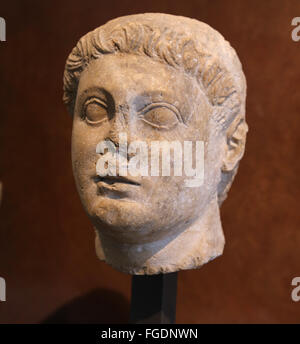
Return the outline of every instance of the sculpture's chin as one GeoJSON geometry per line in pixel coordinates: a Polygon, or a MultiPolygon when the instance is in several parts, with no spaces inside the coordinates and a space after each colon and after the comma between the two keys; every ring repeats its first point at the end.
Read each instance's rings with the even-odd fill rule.
{"type": "Polygon", "coordinates": [[[157,235],[153,234],[155,238],[160,236],[158,227],[159,223],[157,216],[153,216],[149,210],[149,208],[142,204],[133,201],[127,200],[105,199],[105,201],[96,202],[89,213],[89,215],[95,228],[105,235],[115,239],[115,240],[126,243],[136,243],[152,241],[153,233],[158,231],[157,235]]]}
{"type": "MultiPolygon", "coordinates": [[[[96,238],[95,245],[98,258],[105,261],[112,266],[122,272],[133,274],[152,274],[172,272],[182,270],[198,268],[204,264],[222,254],[224,245],[224,237],[220,221],[219,212],[217,201],[210,204],[203,217],[198,219],[184,230],[180,232],[174,233],[170,227],[161,239],[154,241],[143,242],[141,236],[137,235],[136,241],[130,242],[124,239],[122,232],[118,239],[106,235],[100,228],[96,228],[96,238]]],[[[153,233],[150,237],[153,239],[153,233]]]]}
{"type": "Polygon", "coordinates": [[[112,200],[106,201],[96,203],[90,210],[89,215],[95,229],[103,235],[112,239],[119,243],[130,244],[137,244],[150,243],[165,239],[170,236],[175,235],[185,229],[193,220],[192,216],[187,217],[183,216],[184,212],[180,216],[180,211],[177,212],[178,216],[174,216],[172,210],[163,212],[150,206],[137,202],[112,200]]]}

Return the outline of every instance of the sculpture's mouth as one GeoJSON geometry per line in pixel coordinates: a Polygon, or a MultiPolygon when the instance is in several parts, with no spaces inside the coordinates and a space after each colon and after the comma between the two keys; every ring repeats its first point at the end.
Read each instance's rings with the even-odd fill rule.
{"type": "Polygon", "coordinates": [[[96,184],[101,184],[101,185],[105,184],[109,185],[120,184],[127,184],[136,186],[140,186],[141,184],[137,181],[131,178],[130,178],[123,176],[106,176],[102,177],[97,175],[93,178],[96,184]]]}
{"type": "Polygon", "coordinates": [[[131,199],[133,194],[135,193],[137,187],[142,186],[139,182],[133,179],[127,177],[121,176],[104,176],[106,177],[95,176],[93,179],[97,186],[97,191],[99,195],[113,199],[131,199]]]}

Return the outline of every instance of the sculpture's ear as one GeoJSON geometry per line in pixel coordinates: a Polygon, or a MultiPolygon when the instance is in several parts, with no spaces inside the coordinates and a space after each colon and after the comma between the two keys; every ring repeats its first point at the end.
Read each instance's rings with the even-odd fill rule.
{"type": "Polygon", "coordinates": [[[222,171],[227,172],[233,171],[242,157],[244,153],[245,147],[246,135],[248,131],[248,126],[245,120],[245,117],[240,115],[236,117],[227,130],[227,144],[225,150],[225,156],[223,160],[222,171]]]}

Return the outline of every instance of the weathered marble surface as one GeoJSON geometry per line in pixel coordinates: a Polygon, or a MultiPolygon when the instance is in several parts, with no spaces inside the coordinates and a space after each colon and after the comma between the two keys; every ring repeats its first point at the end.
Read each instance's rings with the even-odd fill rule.
{"type": "MultiPolygon", "coordinates": [[[[78,191],[83,205],[96,230],[96,251],[99,258],[121,271],[132,274],[156,274],[196,268],[222,254],[225,241],[220,220],[219,207],[225,198],[237,171],[239,162],[243,155],[248,127],[245,121],[246,82],[240,62],[234,50],[219,33],[206,24],[193,19],[165,14],[151,13],[122,17],[113,20],[82,37],[67,59],[64,76],[64,101],[73,118],[72,149],[73,170],[78,191]],[[141,140],[150,146],[153,141],[204,142],[204,179],[202,186],[190,187],[185,186],[186,175],[157,176],[99,177],[96,167],[100,154],[95,151],[99,142],[109,140],[118,148],[119,133],[126,134],[128,143],[141,140]]],[[[125,154],[128,161],[132,157],[125,154]]],[[[171,155],[171,164],[175,162],[171,155]]]]}

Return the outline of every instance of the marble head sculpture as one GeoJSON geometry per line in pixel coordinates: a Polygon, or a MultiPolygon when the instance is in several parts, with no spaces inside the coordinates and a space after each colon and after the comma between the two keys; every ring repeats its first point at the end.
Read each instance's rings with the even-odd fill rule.
{"type": "Polygon", "coordinates": [[[64,75],[64,102],[73,118],[72,145],[72,162],[76,185],[83,205],[96,231],[96,251],[99,258],[121,271],[132,274],[155,274],[197,268],[222,254],[225,241],[220,220],[219,207],[225,198],[236,174],[239,162],[243,155],[247,130],[245,114],[246,83],[240,62],[234,50],[223,36],[206,24],[190,18],[156,13],[124,16],[113,20],[82,37],[67,59],[64,75]],[[186,173],[186,166],[174,172],[179,160],[196,171],[195,164],[200,161],[199,175],[186,173]],[[159,159],[153,160],[153,154],[144,155],[146,147],[158,147],[159,159]],[[195,147],[199,142],[198,149],[195,154],[188,154],[188,148],[195,147]],[[162,153],[167,145],[170,154],[163,157],[162,153]],[[135,160],[136,169],[125,169],[135,160]],[[167,163],[171,164],[167,174],[162,165],[167,163]],[[158,169],[148,171],[155,163],[159,163],[158,169]]]}

